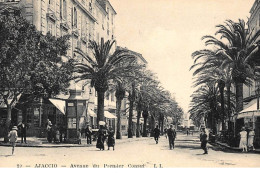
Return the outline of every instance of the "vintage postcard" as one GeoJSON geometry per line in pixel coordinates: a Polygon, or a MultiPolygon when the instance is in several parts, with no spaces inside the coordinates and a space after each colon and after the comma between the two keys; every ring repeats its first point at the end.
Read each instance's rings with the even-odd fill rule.
{"type": "Polygon", "coordinates": [[[260,167],[260,119],[259,106],[260,84],[260,0],[254,0],[43,0],[0,0],[0,168],[219,168],[260,167]]]}

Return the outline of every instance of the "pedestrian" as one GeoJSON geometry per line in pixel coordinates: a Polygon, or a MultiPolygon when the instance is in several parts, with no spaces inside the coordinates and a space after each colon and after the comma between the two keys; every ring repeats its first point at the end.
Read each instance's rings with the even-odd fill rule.
{"type": "Polygon", "coordinates": [[[77,141],[80,146],[81,143],[81,131],[82,130],[78,129],[77,134],[77,141]]]}
{"type": "Polygon", "coordinates": [[[167,127],[166,129],[165,127],[164,132],[166,138],[167,140],[167,127]]]}
{"type": "Polygon", "coordinates": [[[61,139],[60,138],[60,132],[58,128],[56,128],[55,135],[55,141],[56,143],[60,143],[61,139]]]}
{"type": "Polygon", "coordinates": [[[173,130],[173,125],[170,125],[170,127],[167,131],[168,138],[169,140],[169,144],[170,150],[173,149],[174,149],[174,143],[176,136],[176,132],[174,128],[173,130]]]}
{"type": "Polygon", "coordinates": [[[158,141],[160,134],[159,126],[157,124],[156,127],[153,131],[154,135],[154,139],[156,143],[157,145],[158,143],[158,141]]]}
{"type": "Polygon", "coordinates": [[[50,144],[52,141],[52,125],[51,121],[46,120],[48,121],[47,124],[47,139],[50,144]]]}
{"type": "Polygon", "coordinates": [[[91,144],[92,142],[92,137],[91,139],[92,131],[89,126],[88,124],[85,130],[85,134],[87,139],[87,144],[91,144]]]}
{"type": "Polygon", "coordinates": [[[64,129],[62,124],[59,129],[60,135],[60,143],[64,142],[63,141],[64,134],[65,128],[64,129]]]}
{"type": "Polygon", "coordinates": [[[253,150],[255,150],[254,145],[254,141],[255,133],[254,129],[250,129],[248,136],[248,149],[253,150]]]}
{"type": "Polygon", "coordinates": [[[108,140],[107,141],[108,149],[109,151],[110,147],[113,147],[113,151],[115,148],[115,141],[114,134],[115,134],[113,129],[112,128],[111,126],[110,129],[108,131],[108,140]]]}
{"type": "Polygon", "coordinates": [[[100,121],[99,123],[100,127],[98,131],[98,137],[96,145],[96,148],[99,148],[100,150],[104,150],[104,146],[105,138],[106,133],[104,127],[105,123],[104,121],[100,121]]]}
{"type": "Polygon", "coordinates": [[[18,129],[17,126],[13,126],[12,130],[9,132],[8,137],[9,137],[12,148],[12,154],[13,156],[14,152],[16,144],[15,144],[17,140],[18,135],[17,132],[18,129]]]}
{"type": "Polygon", "coordinates": [[[245,129],[245,127],[242,127],[240,134],[240,141],[239,148],[242,149],[243,152],[247,152],[247,133],[245,129]]]}
{"type": "Polygon", "coordinates": [[[207,145],[208,139],[208,135],[206,131],[205,126],[202,126],[201,129],[200,139],[201,143],[201,147],[204,151],[203,155],[204,154],[208,154],[207,145]]]}
{"type": "Polygon", "coordinates": [[[27,126],[24,121],[17,127],[20,128],[21,132],[21,142],[22,144],[24,140],[25,143],[27,143],[26,140],[26,134],[27,126]]]}
{"type": "Polygon", "coordinates": [[[189,134],[189,130],[187,128],[187,137],[189,134]]]}

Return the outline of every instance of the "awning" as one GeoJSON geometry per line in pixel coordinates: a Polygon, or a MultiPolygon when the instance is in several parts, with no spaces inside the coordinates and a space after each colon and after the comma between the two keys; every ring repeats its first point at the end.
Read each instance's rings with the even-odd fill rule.
{"type": "Polygon", "coordinates": [[[57,109],[61,111],[62,114],[63,112],[64,116],[66,111],[65,101],[57,99],[49,99],[52,104],[55,105],[57,109]]]}
{"type": "Polygon", "coordinates": [[[89,108],[88,107],[88,112],[87,112],[89,116],[96,117],[97,117],[97,116],[94,111],[89,108]]]}
{"type": "Polygon", "coordinates": [[[107,118],[114,119],[118,118],[116,116],[111,113],[107,111],[104,111],[104,116],[107,118]]]}
{"type": "Polygon", "coordinates": [[[255,103],[253,104],[240,112],[239,113],[237,117],[237,119],[245,118],[249,117],[247,118],[252,118],[253,116],[256,117],[260,116],[260,110],[257,110],[257,103],[255,103]]]}
{"type": "Polygon", "coordinates": [[[87,108],[85,107],[83,112],[81,116],[82,117],[86,117],[86,114],[87,108]]]}

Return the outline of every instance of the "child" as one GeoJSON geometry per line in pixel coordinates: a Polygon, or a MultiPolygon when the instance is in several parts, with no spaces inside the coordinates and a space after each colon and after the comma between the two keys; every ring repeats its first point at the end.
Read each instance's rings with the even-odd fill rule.
{"type": "Polygon", "coordinates": [[[81,135],[80,128],[77,132],[77,136],[78,144],[81,144],[81,135]]]}
{"type": "Polygon", "coordinates": [[[14,154],[15,144],[15,143],[17,140],[18,135],[17,134],[17,130],[18,130],[17,126],[13,126],[13,127],[9,134],[8,135],[8,136],[10,140],[10,142],[12,146],[12,156],[14,154]]]}

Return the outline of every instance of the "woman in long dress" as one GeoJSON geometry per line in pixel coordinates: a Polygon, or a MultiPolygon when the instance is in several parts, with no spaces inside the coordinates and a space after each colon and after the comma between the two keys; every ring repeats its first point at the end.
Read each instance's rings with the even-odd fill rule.
{"type": "Polygon", "coordinates": [[[247,132],[246,132],[244,127],[243,127],[241,132],[240,133],[240,143],[239,148],[243,150],[243,152],[247,152],[247,132]]]}
{"type": "Polygon", "coordinates": [[[254,150],[255,150],[254,147],[254,145],[253,145],[255,133],[254,130],[250,130],[249,134],[248,135],[248,148],[254,150]]]}
{"type": "Polygon", "coordinates": [[[96,148],[99,148],[100,150],[104,150],[104,146],[105,136],[105,130],[104,130],[102,125],[100,125],[100,127],[98,131],[98,137],[96,145],[96,148]]]}
{"type": "Polygon", "coordinates": [[[109,147],[113,147],[113,151],[114,150],[115,142],[114,134],[114,130],[112,129],[108,131],[108,140],[107,141],[108,149],[109,151],[109,147]]]}

